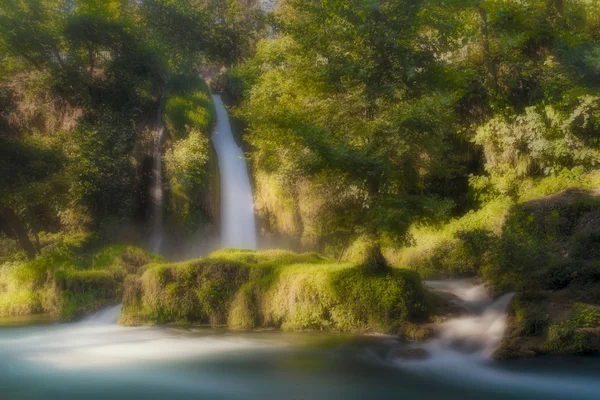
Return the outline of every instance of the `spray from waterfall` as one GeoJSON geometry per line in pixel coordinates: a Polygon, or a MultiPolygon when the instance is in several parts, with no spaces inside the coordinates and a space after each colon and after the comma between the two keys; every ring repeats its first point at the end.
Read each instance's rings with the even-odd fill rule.
{"type": "Polygon", "coordinates": [[[221,183],[221,247],[228,248],[257,249],[256,226],[252,191],[247,166],[242,149],[235,141],[227,112],[219,95],[212,95],[217,114],[217,123],[212,138],[218,158],[221,183]]]}

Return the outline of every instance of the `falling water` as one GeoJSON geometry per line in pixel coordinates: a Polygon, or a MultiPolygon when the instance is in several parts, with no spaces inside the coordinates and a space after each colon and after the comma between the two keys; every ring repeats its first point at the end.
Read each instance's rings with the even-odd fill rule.
{"type": "Polygon", "coordinates": [[[164,196],[162,182],[163,175],[162,170],[162,151],[166,132],[163,126],[162,119],[163,100],[162,98],[158,108],[157,118],[158,128],[155,133],[154,140],[152,178],[151,190],[152,210],[152,215],[151,219],[152,223],[151,244],[152,251],[157,253],[161,250],[163,239],[163,198],[164,196]]]}
{"type": "Polygon", "coordinates": [[[438,366],[444,365],[446,360],[466,359],[477,360],[488,360],[501,341],[505,333],[507,316],[506,310],[513,296],[512,292],[494,300],[490,298],[483,284],[473,284],[466,280],[448,280],[444,281],[429,281],[425,284],[433,291],[450,297],[449,303],[464,311],[464,315],[456,318],[451,318],[439,326],[436,338],[424,345],[429,357],[428,361],[438,366]]]}
{"type": "Polygon", "coordinates": [[[122,305],[116,305],[116,306],[105,308],[94,314],[86,318],[82,322],[82,324],[87,325],[113,325],[117,323],[122,307],[122,305]]]}
{"type": "Polygon", "coordinates": [[[247,165],[242,150],[239,145],[235,142],[227,112],[219,95],[212,95],[217,113],[217,123],[212,138],[218,158],[221,180],[221,243],[222,247],[250,249],[256,249],[257,245],[255,220],[252,190],[249,178],[247,165]]]}
{"type": "Polygon", "coordinates": [[[401,369],[444,382],[463,390],[485,390],[498,395],[501,398],[537,398],[542,395],[546,398],[592,398],[598,386],[593,383],[594,389],[590,386],[591,382],[558,375],[552,376],[535,373],[512,371],[505,368],[491,359],[493,352],[501,342],[506,330],[507,308],[514,294],[507,294],[495,300],[490,298],[483,285],[473,284],[466,280],[426,281],[427,286],[434,291],[449,294],[453,297],[452,303],[466,312],[466,316],[450,319],[441,325],[437,337],[428,342],[415,345],[426,351],[427,356],[419,360],[395,359],[391,362],[401,369]]]}

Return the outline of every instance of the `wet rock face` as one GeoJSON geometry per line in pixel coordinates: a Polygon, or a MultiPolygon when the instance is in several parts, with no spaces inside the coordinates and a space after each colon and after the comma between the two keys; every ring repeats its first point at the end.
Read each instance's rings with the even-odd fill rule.
{"type": "Polygon", "coordinates": [[[430,356],[428,352],[422,348],[396,348],[391,351],[390,356],[395,359],[414,360],[421,360],[428,359],[430,356]]]}

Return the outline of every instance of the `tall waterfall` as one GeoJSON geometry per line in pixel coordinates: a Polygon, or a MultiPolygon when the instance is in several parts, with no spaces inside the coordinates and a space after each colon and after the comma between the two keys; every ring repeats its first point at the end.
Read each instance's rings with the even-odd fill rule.
{"type": "Polygon", "coordinates": [[[162,182],[163,177],[162,168],[162,150],[166,132],[163,126],[162,119],[163,99],[161,99],[158,110],[157,117],[157,121],[158,127],[155,133],[154,140],[151,191],[152,211],[151,221],[152,225],[151,240],[151,248],[153,252],[157,253],[161,250],[163,239],[163,198],[164,196],[162,182]]]}
{"type": "Polygon", "coordinates": [[[242,150],[239,145],[235,142],[227,112],[219,95],[212,95],[217,113],[217,123],[212,138],[218,158],[221,181],[221,247],[252,249],[257,249],[256,229],[252,191],[247,166],[242,150]]]}

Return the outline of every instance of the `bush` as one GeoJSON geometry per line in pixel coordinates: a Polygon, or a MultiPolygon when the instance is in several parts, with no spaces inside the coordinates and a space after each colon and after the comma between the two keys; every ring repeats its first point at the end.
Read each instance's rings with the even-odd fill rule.
{"type": "Polygon", "coordinates": [[[577,233],[571,238],[571,249],[570,256],[577,259],[585,260],[596,259],[600,258],[600,229],[588,229],[577,233]]]}
{"type": "Polygon", "coordinates": [[[589,336],[582,331],[582,328],[595,328],[600,326],[600,311],[597,307],[593,307],[582,303],[577,303],[573,306],[571,317],[567,320],[561,322],[550,326],[548,336],[544,345],[544,349],[549,352],[554,354],[573,353],[588,353],[594,350],[589,336]]]}
{"type": "Polygon", "coordinates": [[[564,263],[549,268],[542,276],[542,285],[544,289],[554,290],[558,290],[562,289],[566,287],[570,284],[573,279],[573,271],[569,263],[564,263]]]}
{"type": "Polygon", "coordinates": [[[164,113],[163,117],[165,125],[173,137],[177,139],[186,137],[190,130],[195,129],[204,135],[210,135],[212,125],[215,120],[215,115],[214,108],[207,85],[200,77],[196,76],[179,75],[171,78],[167,94],[169,96],[165,104],[164,113]]]}
{"type": "Polygon", "coordinates": [[[140,248],[134,246],[120,245],[106,247],[96,254],[94,256],[91,263],[91,269],[98,270],[105,270],[111,272],[116,280],[122,282],[128,274],[138,274],[144,266],[150,263],[162,261],[162,258],[147,252],[140,248]]]}
{"type": "Polygon", "coordinates": [[[589,284],[595,284],[600,282],[600,264],[596,264],[594,265],[587,265],[583,266],[574,273],[573,284],[580,286],[585,286],[589,284]]]}

